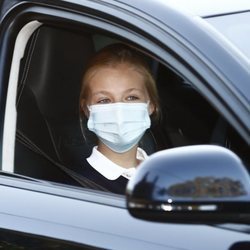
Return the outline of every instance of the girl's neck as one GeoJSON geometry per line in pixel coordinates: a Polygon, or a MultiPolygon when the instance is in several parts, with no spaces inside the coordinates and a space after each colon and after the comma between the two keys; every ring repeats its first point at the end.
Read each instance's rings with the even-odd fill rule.
{"type": "Polygon", "coordinates": [[[120,166],[125,168],[129,168],[136,167],[139,163],[137,157],[136,159],[137,149],[137,145],[128,151],[123,153],[118,153],[113,151],[104,144],[101,142],[99,142],[97,149],[100,152],[110,160],[116,164],[120,166]]]}

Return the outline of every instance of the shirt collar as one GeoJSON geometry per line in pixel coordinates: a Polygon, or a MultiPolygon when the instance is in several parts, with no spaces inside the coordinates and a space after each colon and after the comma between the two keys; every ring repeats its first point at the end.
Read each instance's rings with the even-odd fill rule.
{"type": "MultiPolygon", "coordinates": [[[[88,163],[97,171],[106,178],[110,180],[114,180],[120,177],[120,176],[124,176],[125,178],[130,179],[134,173],[136,169],[133,167],[128,169],[120,166],[116,164],[110,160],[100,152],[97,150],[97,146],[95,146],[92,151],[92,153],[89,158],[87,158],[88,163]]],[[[141,161],[145,160],[148,157],[146,153],[143,149],[139,148],[137,148],[137,153],[136,158],[141,161]]]]}

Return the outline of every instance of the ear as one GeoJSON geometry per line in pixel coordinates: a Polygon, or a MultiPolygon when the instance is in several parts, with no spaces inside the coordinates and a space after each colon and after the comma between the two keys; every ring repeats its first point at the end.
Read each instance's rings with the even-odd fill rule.
{"type": "Polygon", "coordinates": [[[83,98],[80,102],[80,112],[84,114],[88,119],[89,116],[89,111],[86,104],[86,100],[84,99],[83,98]]]}
{"type": "Polygon", "coordinates": [[[148,106],[149,111],[149,115],[152,115],[155,111],[155,105],[151,102],[149,102],[149,108],[148,106]]]}

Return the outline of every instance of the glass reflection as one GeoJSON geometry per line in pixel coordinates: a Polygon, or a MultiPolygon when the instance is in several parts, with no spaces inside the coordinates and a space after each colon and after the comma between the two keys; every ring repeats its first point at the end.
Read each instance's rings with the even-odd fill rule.
{"type": "Polygon", "coordinates": [[[181,197],[199,198],[201,197],[212,198],[216,198],[235,197],[242,196],[247,194],[246,190],[244,189],[244,185],[238,180],[234,180],[227,177],[223,178],[207,177],[196,177],[195,179],[182,182],[172,185],[165,189],[161,190],[161,194],[166,194],[170,196],[181,197]]]}

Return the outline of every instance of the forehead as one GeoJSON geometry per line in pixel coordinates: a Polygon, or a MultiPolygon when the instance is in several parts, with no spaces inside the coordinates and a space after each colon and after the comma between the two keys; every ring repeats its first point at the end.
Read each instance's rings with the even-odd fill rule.
{"type": "Polygon", "coordinates": [[[93,73],[90,79],[89,80],[89,86],[90,90],[94,91],[100,89],[107,89],[111,90],[114,89],[116,90],[124,88],[129,88],[144,89],[145,87],[144,78],[143,74],[139,71],[133,66],[125,64],[119,64],[121,65],[117,65],[114,67],[106,66],[98,67],[93,73]]]}

